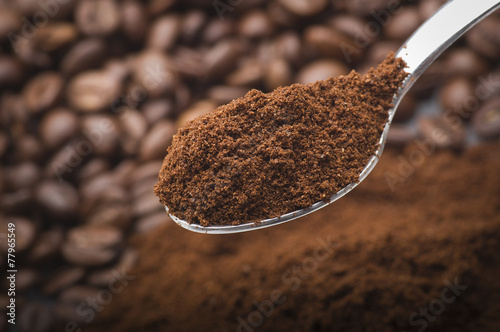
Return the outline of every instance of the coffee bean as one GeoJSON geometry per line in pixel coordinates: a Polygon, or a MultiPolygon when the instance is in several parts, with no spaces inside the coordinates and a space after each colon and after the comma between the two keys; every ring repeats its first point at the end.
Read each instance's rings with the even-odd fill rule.
{"type": "Polygon", "coordinates": [[[134,184],[143,182],[144,181],[149,178],[153,177],[158,178],[159,171],[162,165],[162,161],[160,160],[156,160],[154,161],[150,161],[143,164],[139,167],[135,169],[135,170],[130,176],[130,183],[134,184]]]}
{"type": "Polygon", "coordinates": [[[464,76],[472,78],[479,76],[485,72],[488,68],[488,64],[483,57],[480,56],[472,50],[468,48],[455,48],[446,53],[446,60],[445,65],[449,74],[455,76],[464,76]]]}
{"type": "Polygon", "coordinates": [[[9,190],[15,191],[20,189],[29,188],[35,185],[38,181],[40,177],[40,171],[39,167],[35,164],[31,162],[25,162],[5,169],[5,187],[9,190]]]}
{"type": "Polygon", "coordinates": [[[404,146],[409,143],[417,139],[416,132],[406,125],[402,124],[392,124],[388,132],[386,140],[386,144],[393,146],[400,146],[398,147],[404,146]]]}
{"type": "Polygon", "coordinates": [[[57,301],[54,306],[54,313],[56,317],[59,322],[64,322],[69,329],[71,329],[75,326],[85,326],[88,322],[89,319],[87,315],[82,315],[80,311],[81,306],[79,310],[80,303],[66,303],[57,301]]]}
{"type": "Polygon", "coordinates": [[[84,249],[103,249],[116,248],[122,245],[123,241],[123,233],[118,228],[107,225],[81,225],[69,230],[67,236],[67,243],[69,243],[73,246],[84,249]]]}
{"type": "Polygon", "coordinates": [[[49,149],[53,149],[60,146],[66,142],[78,132],[79,128],[79,119],[75,112],[65,108],[57,108],[47,113],[40,122],[40,135],[45,146],[49,149]]]}
{"type": "Polygon", "coordinates": [[[302,23],[301,17],[293,13],[285,8],[277,2],[269,2],[266,9],[270,18],[275,25],[280,28],[292,29],[302,23]]]}
{"type": "Polygon", "coordinates": [[[98,175],[83,182],[80,187],[80,192],[83,201],[88,201],[94,198],[102,195],[102,193],[109,189],[120,185],[118,183],[113,175],[109,172],[105,172],[98,175]]]}
{"type": "Polygon", "coordinates": [[[293,73],[292,69],[286,60],[282,58],[276,58],[271,61],[268,65],[265,75],[264,79],[265,85],[268,90],[272,90],[280,86],[290,85],[293,81],[292,77],[293,73]]]}
{"type": "Polygon", "coordinates": [[[66,96],[71,106],[79,110],[86,112],[96,112],[111,106],[113,102],[117,100],[122,90],[122,83],[113,75],[104,71],[87,71],[76,76],[69,82],[66,96]]]}
{"type": "Polygon", "coordinates": [[[296,33],[292,32],[286,32],[281,34],[275,39],[273,43],[274,49],[274,54],[273,58],[282,58],[286,60],[291,64],[295,66],[298,66],[302,64],[303,60],[302,48],[303,48],[300,38],[296,33]]]}
{"type": "Polygon", "coordinates": [[[421,0],[418,4],[418,10],[420,15],[423,20],[426,20],[432,16],[446,1],[444,0],[421,0]]]}
{"type": "Polygon", "coordinates": [[[72,303],[79,304],[85,302],[89,299],[96,297],[100,290],[94,287],[81,285],[74,285],[64,290],[58,297],[58,301],[61,303],[68,304],[72,303]]]}
{"type": "Polygon", "coordinates": [[[7,150],[9,146],[9,139],[6,133],[0,131],[0,157],[2,157],[5,153],[7,150]]]}
{"type": "Polygon", "coordinates": [[[89,140],[92,145],[91,149],[93,154],[99,156],[111,156],[116,154],[121,134],[121,130],[117,121],[116,117],[105,115],[87,115],[82,118],[81,123],[82,131],[89,140]]]}
{"type": "Polygon", "coordinates": [[[60,181],[66,180],[67,181],[72,181],[75,175],[75,170],[88,159],[90,154],[92,151],[92,145],[87,139],[81,138],[75,139],[70,141],[59,149],[48,162],[44,170],[44,173],[47,178],[56,178],[60,181]]]}
{"type": "Polygon", "coordinates": [[[158,18],[152,25],[150,29],[146,44],[147,47],[163,51],[170,49],[179,37],[181,25],[181,20],[179,16],[175,15],[166,15],[158,18]]]}
{"type": "Polygon", "coordinates": [[[324,80],[331,77],[336,77],[340,75],[346,75],[349,71],[343,64],[337,61],[333,60],[324,60],[318,60],[308,65],[304,66],[298,74],[297,73],[296,82],[303,84],[311,83],[320,80],[324,80]]]}
{"type": "Polygon", "coordinates": [[[85,267],[95,267],[99,266],[104,265],[111,262],[115,258],[118,253],[117,249],[113,249],[85,247],[84,248],[76,246],[69,242],[66,242],[62,247],[62,255],[69,263],[85,267]]]}
{"type": "Polygon", "coordinates": [[[491,139],[500,137],[500,97],[493,97],[484,103],[472,116],[472,126],[475,132],[481,137],[487,139],[491,139]]]}
{"type": "Polygon", "coordinates": [[[417,104],[417,100],[412,93],[407,93],[401,101],[397,109],[393,119],[394,122],[399,122],[399,123],[407,121],[414,115],[416,110],[417,104]]]}
{"type": "Polygon", "coordinates": [[[148,19],[147,10],[145,6],[142,2],[133,0],[131,1],[124,1],[121,6],[122,30],[129,40],[136,42],[141,42],[145,38],[148,27],[148,19]]]}
{"type": "Polygon", "coordinates": [[[478,101],[475,95],[475,87],[469,79],[460,77],[449,81],[442,87],[439,98],[444,111],[459,115],[465,119],[470,117],[471,113],[476,110],[478,101]]]}
{"type": "Polygon", "coordinates": [[[217,106],[213,101],[206,99],[208,100],[202,100],[197,102],[192,105],[180,115],[177,121],[177,126],[180,127],[184,126],[188,122],[200,116],[205,115],[215,110],[217,106]]]}
{"type": "Polygon", "coordinates": [[[462,123],[457,124],[441,117],[422,116],[418,120],[418,128],[420,135],[424,138],[429,140],[434,143],[436,147],[443,148],[453,148],[457,149],[462,148],[465,142],[465,134],[464,127],[462,123]]]}
{"type": "Polygon", "coordinates": [[[466,34],[466,39],[468,43],[474,50],[483,55],[491,59],[497,59],[500,55],[500,37],[498,33],[497,33],[500,29],[500,21],[493,16],[489,16],[484,19],[480,22],[468,32],[466,34]]]}
{"type": "Polygon", "coordinates": [[[227,76],[225,80],[227,84],[235,86],[253,86],[258,85],[261,81],[264,75],[265,70],[261,62],[256,59],[251,59],[245,60],[241,66],[229,74],[227,76]]]}
{"type": "MultiPolygon", "coordinates": [[[[24,292],[35,286],[40,282],[41,278],[40,273],[34,269],[30,268],[23,268],[18,271],[16,275],[16,290],[20,292],[24,292]]],[[[9,288],[8,285],[11,281],[5,280],[6,289],[9,288]]]]}
{"type": "Polygon", "coordinates": [[[420,15],[416,6],[405,6],[401,11],[394,15],[392,17],[384,28],[384,33],[387,38],[395,40],[406,40],[419,27],[422,22],[420,18],[420,15]]]}
{"type": "Polygon", "coordinates": [[[39,139],[32,135],[24,135],[15,141],[15,145],[14,149],[16,154],[16,160],[21,161],[28,161],[35,162],[39,161],[43,157],[44,149],[39,139]]]}
{"type": "Polygon", "coordinates": [[[94,209],[92,214],[85,221],[90,225],[107,225],[116,227],[122,229],[126,229],[130,224],[132,217],[130,209],[126,206],[115,204],[111,205],[105,205],[98,208],[94,209]]]}
{"type": "Polygon", "coordinates": [[[174,113],[174,107],[172,102],[170,99],[162,98],[160,99],[152,99],[147,101],[142,105],[141,110],[143,114],[149,125],[151,125],[155,123],[161,119],[172,116],[174,113]]]}
{"type": "Polygon", "coordinates": [[[175,0],[150,0],[148,4],[148,12],[150,15],[155,16],[164,12],[168,9],[175,4],[175,0]]]}
{"type": "Polygon", "coordinates": [[[109,285],[109,283],[116,279],[117,275],[127,274],[127,276],[136,264],[138,260],[138,255],[136,250],[132,249],[127,249],[122,255],[117,263],[113,267],[93,272],[88,276],[88,282],[93,285],[98,286],[104,287],[109,285]]]}
{"type": "Polygon", "coordinates": [[[34,43],[35,47],[43,52],[52,52],[60,49],[68,45],[76,40],[78,33],[76,28],[73,24],[64,22],[53,22],[39,28],[34,38],[34,43]]]}
{"type": "Polygon", "coordinates": [[[21,83],[24,78],[25,74],[25,68],[16,58],[7,56],[0,56],[0,87],[10,88],[15,87],[21,83]]]}
{"type": "Polygon", "coordinates": [[[46,71],[31,79],[26,85],[23,91],[23,97],[26,103],[28,110],[33,113],[38,113],[47,109],[55,105],[58,101],[63,89],[63,79],[58,73],[46,71]]]}
{"type": "Polygon", "coordinates": [[[3,6],[0,9],[0,39],[5,39],[10,33],[17,32],[22,26],[22,19],[21,21],[22,14],[15,10],[3,6]]]}
{"type": "Polygon", "coordinates": [[[131,174],[137,169],[137,164],[135,160],[129,159],[125,159],[116,166],[113,170],[113,177],[116,182],[122,184],[123,186],[128,187],[130,183],[131,174]]]}
{"type": "Polygon", "coordinates": [[[269,17],[264,11],[258,10],[252,10],[244,15],[239,22],[238,29],[239,33],[243,36],[249,38],[263,38],[268,37],[272,35],[274,31],[274,27],[272,22],[269,17]]]}
{"type": "Polygon", "coordinates": [[[389,5],[393,11],[394,4],[386,0],[373,0],[369,1],[365,0],[350,0],[346,1],[339,1],[339,3],[343,5],[347,11],[357,16],[367,16],[380,10],[389,9],[389,5]]]}
{"type": "MultiPolygon", "coordinates": [[[[11,223],[15,225],[15,240],[16,238],[15,247],[16,253],[23,252],[31,246],[35,239],[37,234],[37,230],[35,225],[32,221],[28,219],[23,217],[5,216],[0,219],[0,224],[1,226],[0,233],[5,240],[8,236],[8,224],[11,223]]],[[[0,246],[5,253],[9,247],[6,240],[0,243],[0,246]]]]}
{"type": "MultiPolygon", "coordinates": [[[[245,95],[248,91],[248,89],[244,87],[227,86],[217,85],[219,86],[214,86],[207,91],[207,96],[212,100],[221,105],[226,104],[233,100],[241,97],[245,95]]],[[[175,130],[174,134],[177,131],[175,130]]]]}
{"type": "Polygon", "coordinates": [[[120,14],[118,6],[116,2],[112,0],[83,0],[78,2],[75,11],[75,20],[80,31],[84,34],[91,36],[108,36],[118,28],[120,21],[120,14]]]}
{"type": "Polygon", "coordinates": [[[33,194],[32,189],[26,188],[28,189],[23,189],[13,192],[9,193],[5,193],[0,196],[0,210],[5,213],[18,213],[25,212],[27,209],[32,208],[33,200],[33,194]]]}
{"type": "Polygon", "coordinates": [[[205,79],[209,81],[215,81],[222,77],[232,70],[235,66],[239,55],[243,51],[241,43],[235,40],[222,40],[216,44],[204,54],[202,62],[205,67],[205,79]]]}
{"type": "MultiPolygon", "coordinates": [[[[344,54],[343,48],[349,47],[355,49],[354,41],[331,27],[318,25],[316,26],[311,26],[306,28],[304,32],[304,40],[307,45],[322,56],[331,57],[344,60],[344,54]]],[[[356,52],[351,55],[356,55],[356,52]]]]}
{"type": "Polygon", "coordinates": [[[120,112],[119,122],[121,129],[122,127],[123,132],[126,136],[131,138],[134,140],[140,140],[145,134],[148,127],[148,124],[144,116],[139,112],[135,110],[129,108],[125,108],[120,112]]]}
{"type": "Polygon", "coordinates": [[[79,203],[79,197],[78,193],[73,186],[66,182],[61,182],[53,180],[45,180],[36,187],[35,196],[37,202],[47,214],[51,218],[58,220],[69,220],[74,217],[77,211],[79,203]]]}
{"type": "Polygon", "coordinates": [[[187,12],[184,17],[181,23],[180,34],[181,32],[181,37],[185,42],[190,43],[195,41],[200,33],[202,28],[204,27],[207,21],[207,18],[204,12],[200,10],[192,10],[187,12]]]}
{"type": "Polygon", "coordinates": [[[42,288],[42,293],[46,295],[52,296],[73,285],[80,281],[85,275],[85,269],[80,267],[62,267],[51,276],[42,288]]]}
{"type": "Polygon", "coordinates": [[[166,54],[156,50],[146,50],[138,55],[133,65],[132,73],[135,83],[146,89],[148,96],[152,98],[159,97],[164,97],[165,94],[172,92],[177,80],[172,61],[168,58],[166,54]]]}
{"type": "Polygon", "coordinates": [[[396,52],[400,46],[399,42],[389,41],[382,41],[373,45],[369,50],[367,54],[367,59],[366,63],[370,66],[375,66],[379,63],[383,61],[389,52],[396,52]]]}
{"type": "Polygon", "coordinates": [[[130,188],[130,192],[133,199],[135,199],[144,194],[153,190],[153,186],[157,183],[158,179],[158,174],[155,174],[150,177],[146,178],[145,178],[140,181],[135,182],[130,188]]]}
{"type": "Polygon", "coordinates": [[[160,211],[141,218],[137,221],[135,225],[135,229],[137,233],[142,234],[148,233],[160,227],[169,223],[173,223],[166,212],[167,211],[160,211]]]}
{"type": "Polygon", "coordinates": [[[110,163],[106,160],[102,158],[96,158],[92,159],[81,167],[77,169],[76,178],[78,182],[82,182],[90,179],[107,171],[111,168],[110,163]]]}
{"type": "Polygon", "coordinates": [[[132,212],[135,217],[139,218],[164,209],[160,203],[159,203],[157,198],[152,190],[149,192],[147,192],[141,196],[135,199],[132,203],[132,212]]]}
{"type": "Polygon", "coordinates": [[[127,192],[124,187],[117,184],[104,188],[102,188],[98,191],[94,188],[95,195],[88,197],[87,195],[81,205],[80,210],[83,215],[87,215],[92,214],[95,210],[99,208],[107,205],[118,204],[128,204],[129,200],[129,196],[127,192]]]}
{"type": "Polygon", "coordinates": [[[329,21],[329,25],[333,27],[336,30],[351,38],[355,41],[355,45],[360,48],[366,48],[373,44],[376,38],[373,33],[374,32],[367,31],[367,26],[370,26],[366,21],[358,17],[346,14],[340,14],[332,17],[329,21]]]}
{"type": "Polygon", "coordinates": [[[234,23],[230,19],[226,19],[223,21],[215,19],[209,22],[205,28],[202,33],[202,37],[203,41],[209,44],[212,44],[221,40],[228,37],[232,36],[234,31],[235,31],[234,27],[234,23]]]}
{"type": "Polygon", "coordinates": [[[19,315],[17,321],[20,332],[47,332],[52,330],[55,323],[55,316],[53,311],[51,307],[45,303],[37,302],[30,301],[24,305],[19,309],[19,315]]]}
{"type": "Polygon", "coordinates": [[[316,0],[312,1],[302,0],[278,0],[278,3],[291,12],[296,15],[301,16],[310,16],[318,14],[326,8],[329,2],[325,0],[316,0]]]}
{"type": "Polygon", "coordinates": [[[161,159],[165,156],[167,147],[169,146],[173,136],[177,132],[177,128],[174,122],[167,120],[160,120],[157,124],[153,126],[149,132],[143,139],[140,146],[140,153],[139,155],[141,160],[161,159]]]}
{"type": "Polygon", "coordinates": [[[47,230],[41,233],[36,240],[30,250],[27,256],[30,262],[38,264],[54,258],[58,254],[63,241],[64,234],[62,228],[52,228],[54,229],[47,230]]]}
{"type": "Polygon", "coordinates": [[[82,71],[93,68],[103,61],[107,54],[107,46],[105,41],[99,38],[87,38],[76,43],[63,57],[61,63],[61,70],[67,75],[73,75],[82,71]]]}
{"type": "Polygon", "coordinates": [[[12,39],[12,46],[15,51],[20,61],[26,65],[32,67],[36,67],[46,69],[53,64],[54,60],[50,55],[41,51],[37,49],[33,39],[23,38],[12,39]]]}

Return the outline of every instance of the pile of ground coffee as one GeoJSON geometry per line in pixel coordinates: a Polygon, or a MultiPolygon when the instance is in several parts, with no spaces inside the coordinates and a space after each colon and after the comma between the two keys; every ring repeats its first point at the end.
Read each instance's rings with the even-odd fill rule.
{"type": "Polygon", "coordinates": [[[170,213],[191,223],[203,225],[233,225],[267,219],[307,207],[318,201],[327,200],[334,194],[349,184],[357,181],[360,173],[374,154],[388,117],[388,113],[394,94],[406,76],[403,59],[396,59],[392,52],[380,65],[363,76],[353,71],[348,75],[304,85],[298,84],[279,88],[267,94],[254,90],[209,114],[194,120],[179,130],[167,152],[155,191],[161,203],[169,207],[170,213]]]}
{"type": "Polygon", "coordinates": [[[411,174],[405,172],[405,179],[393,188],[386,182],[388,173],[402,176],[400,164],[422,148],[418,144],[410,145],[403,151],[387,148],[377,166],[366,180],[342,200],[285,227],[273,227],[256,232],[225,235],[207,235],[188,232],[171,222],[151,234],[134,237],[133,243],[139,250],[139,266],[127,274],[135,277],[97,316],[93,324],[81,326],[86,332],[133,331],[274,331],[378,331],[382,332],[421,331],[499,331],[500,261],[500,144],[496,143],[468,150],[459,154],[447,150],[437,151],[424,158],[411,174]]]}

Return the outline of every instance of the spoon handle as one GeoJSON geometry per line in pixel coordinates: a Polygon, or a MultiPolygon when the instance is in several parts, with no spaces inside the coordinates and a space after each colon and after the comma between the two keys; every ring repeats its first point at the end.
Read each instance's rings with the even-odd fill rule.
{"type": "MultiPolygon", "coordinates": [[[[401,58],[407,63],[408,67],[406,70],[409,74],[402,87],[395,101],[399,101],[410,88],[417,79],[436,58],[455,41],[483,18],[496,9],[500,7],[500,0],[480,0],[476,1],[468,0],[450,0],[444,5],[431,17],[419,27],[397,52],[396,56],[401,58]]],[[[397,106],[396,104],[391,115],[391,119],[397,106]]]]}

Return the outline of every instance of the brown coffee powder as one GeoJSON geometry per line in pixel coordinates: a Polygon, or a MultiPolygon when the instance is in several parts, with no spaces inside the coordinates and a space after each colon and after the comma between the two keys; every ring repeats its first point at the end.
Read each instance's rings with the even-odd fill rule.
{"type": "Polygon", "coordinates": [[[235,225],[274,217],[307,207],[318,201],[327,200],[334,194],[349,184],[357,181],[360,173],[374,153],[388,118],[388,112],[394,94],[406,76],[403,59],[396,59],[392,52],[383,63],[363,76],[353,71],[348,75],[304,85],[298,84],[279,88],[267,94],[254,90],[209,114],[194,120],[179,130],[167,152],[155,191],[161,203],[169,207],[170,213],[191,223],[203,225],[235,225]]]}

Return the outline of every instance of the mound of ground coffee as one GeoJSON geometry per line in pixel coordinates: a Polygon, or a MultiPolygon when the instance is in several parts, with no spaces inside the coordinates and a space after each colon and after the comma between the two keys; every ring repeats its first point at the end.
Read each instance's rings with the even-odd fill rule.
{"type": "Polygon", "coordinates": [[[155,193],[172,214],[191,223],[203,225],[235,225],[275,217],[307,207],[318,201],[327,200],[341,189],[358,180],[359,175],[376,150],[387,119],[393,96],[405,77],[404,62],[392,53],[380,65],[363,76],[353,71],[348,75],[304,85],[298,84],[279,88],[267,94],[254,90],[209,114],[194,120],[179,130],[169,148],[159,175],[159,181],[155,188],[155,193]]]}

